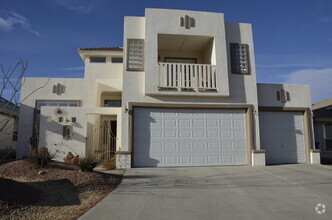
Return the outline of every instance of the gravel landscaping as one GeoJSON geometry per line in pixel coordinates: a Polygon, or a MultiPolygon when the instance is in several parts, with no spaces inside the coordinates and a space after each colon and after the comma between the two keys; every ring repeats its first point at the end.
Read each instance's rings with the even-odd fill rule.
{"type": "Polygon", "coordinates": [[[51,162],[47,167],[38,169],[27,160],[19,160],[0,165],[0,219],[76,219],[115,189],[122,179],[122,175],[116,175],[93,172],[80,172],[78,166],[74,165],[56,162],[51,162]]]}

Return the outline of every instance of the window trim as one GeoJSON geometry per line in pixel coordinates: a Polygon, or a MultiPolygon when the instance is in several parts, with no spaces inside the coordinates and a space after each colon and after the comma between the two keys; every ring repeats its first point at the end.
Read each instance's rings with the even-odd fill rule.
{"type": "Polygon", "coordinates": [[[89,63],[96,63],[98,64],[102,63],[106,63],[107,61],[107,57],[105,56],[89,56],[89,63]],[[91,62],[91,58],[103,58],[106,60],[103,62],[91,62]]]}
{"type": "Polygon", "coordinates": [[[234,74],[247,75],[251,75],[251,71],[249,51],[249,46],[248,44],[240,43],[230,43],[229,52],[230,50],[229,54],[230,60],[230,65],[231,73],[234,74]],[[247,54],[246,53],[247,58],[247,62],[246,63],[248,68],[247,72],[238,72],[234,70],[233,71],[233,66],[232,62],[233,64],[232,53],[232,46],[235,45],[236,45],[240,47],[242,46],[246,46],[246,50],[247,54]]]}
{"type": "Polygon", "coordinates": [[[82,101],[80,100],[63,100],[53,99],[55,100],[49,99],[38,99],[36,100],[35,101],[35,109],[40,111],[40,109],[38,107],[38,102],[48,102],[57,103],[61,102],[66,103],[74,102],[78,104],[78,106],[46,106],[49,107],[60,107],[64,108],[73,107],[81,107],[82,105],[82,101]]]}
{"type": "Polygon", "coordinates": [[[111,108],[118,107],[122,107],[122,100],[120,99],[104,99],[103,102],[103,107],[108,107],[106,108],[113,107],[111,108]],[[120,104],[120,106],[105,106],[106,102],[105,104],[106,101],[112,101],[110,102],[114,101],[118,101],[120,104]]]}
{"type": "Polygon", "coordinates": [[[120,64],[124,63],[123,62],[123,57],[111,57],[111,63],[120,64]],[[122,62],[113,62],[113,59],[122,59],[122,62]]]}
{"type": "Polygon", "coordinates": [[[144,71],[145,59],[145,44],[144,39],[136,38],[127,38],[127,43],[126,47],[127,45],[126,56],[126,70],[129,71],[144,71]],[[142,50],[143,54],[142,63],[143,63],[142,68],[129,68],[129,41],[132,40],[138,40],[143,42],[143,52],[142,50]]]}

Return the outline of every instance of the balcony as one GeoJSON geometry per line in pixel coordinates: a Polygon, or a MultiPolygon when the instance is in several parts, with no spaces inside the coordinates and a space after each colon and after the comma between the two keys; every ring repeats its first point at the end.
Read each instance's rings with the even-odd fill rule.
{"type": "Polygon", "coordinates": [[[178,63],[174,63],[158,62],[159,72],[159,82],[158,89],[161,90],[181,91],[204,92],[217,92],[216,66],[208,64],[198,64],[178,63]]]}

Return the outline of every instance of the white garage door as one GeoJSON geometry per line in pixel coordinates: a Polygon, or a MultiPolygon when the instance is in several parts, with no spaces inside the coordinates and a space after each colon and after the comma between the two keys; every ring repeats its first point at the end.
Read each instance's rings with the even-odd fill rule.
{"type": "Polygon", "coordinates": [[[134,148],[134,167],[156,167],[179,166],[207,166],[230,165],[247,165],[246,127],[245,118],[245,110],[193,109],[176,109],[154,108],[134,108],[134,136],[133,140],[134,148]]]}
{"type": "Polygon", "coordinates": [[[261,144],[262,148],[266,150],[266,160],[267,164],[299,163],[305,163],[306,159],[305,152],[304,131],[303,120],[303,114],[299,112],[260,112],[259,116],[260,122],[260,130],[261,144]]]}

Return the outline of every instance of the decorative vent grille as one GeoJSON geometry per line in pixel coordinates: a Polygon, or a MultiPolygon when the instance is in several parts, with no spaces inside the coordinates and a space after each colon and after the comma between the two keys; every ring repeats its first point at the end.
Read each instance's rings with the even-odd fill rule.
{"type": "Polygon", "coordinates": [[[144,69],[144,40],[140,39],[128,39],[127,48],[128,46],[127,59],[127,69],[130,70],[143,71],[144,69]]]}
{"type": "Polygon", "coordinates": [[[279,90],[281,91],[277,91],[277,100],[283,102],[281,103],[286,103],[286,102],[290,101],[290,93],[287,91],[283,89],[279,90]]]}
{"type": "Polygon", "coordinates": [[[249,68],[249,49],[247,44],[230,43],[231,57],[231,69],[232,73],[243,74],[248,74],[250,73],[249,68]]]}
{"type": "Polygon", "coordinates": [[[65,86],[60,84],[59,82],[58,84],[53,86],[53,93],[57,93],[55,94],[60,95],[63,93],[65,93],[65,86]]]}
{"type": "Polygon", "coordinates": [[[187,15],[183,16],[185,17],[180,17],[180,26],[185,27],[185,29],[190,29],[191,27],[195,27],[195,20],[194,18],[187,15]]]}

